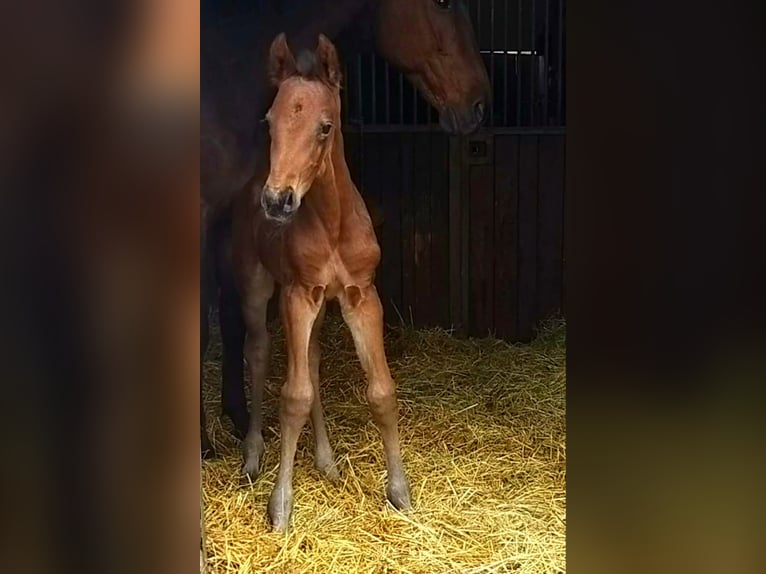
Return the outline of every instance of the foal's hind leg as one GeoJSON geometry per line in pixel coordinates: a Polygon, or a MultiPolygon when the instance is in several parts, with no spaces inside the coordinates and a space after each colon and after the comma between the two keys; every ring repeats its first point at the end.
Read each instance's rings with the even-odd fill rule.
{"type": "Polygon", "coordinates": [[[340,478],[335,462],[324,419],[320,396],[319,381],[319,373],[321,353],[319,342],[319,337],[326,310],[326,303],[321,309],[315,321],[312,331],[309,349],[310,375],[314,392],[314,399],[310,415],[315,442],[315,467],[329,479],[334,481],[340,478]]]}
{"type": "Polygon", "coordinates": [[[250,372],[251,384],[251,407],[249,428],[243,444],[244,468],[248,475],[254,478],[258,475],[265,448],[262,432],[262,410],[263,390],[269,364],[270,352],[270,338],[267,328],[267,308],[274,289],[274,280],[260,263],[255,269],[247,290],[242,297],[242,308],[247,330],[247,337],[244,349],[250,372]]]}
{"type": "Polygon", "coordinates": [[[403,470],[400,452],[398,428],[398,410],[394,382],[391,377],[385,354],[383,338],[383,311],[375,286],[370,286],[364,289],[354,286],[347,286],[340,298],[341,307],[344,319],[350,328],[359,358],[368,380],[366,395],[373,418],[381,433],[385,451],[388,474],[387,497],[396,508],[402,510],[409,509],[411,505],[408,482],[403,470]]]}

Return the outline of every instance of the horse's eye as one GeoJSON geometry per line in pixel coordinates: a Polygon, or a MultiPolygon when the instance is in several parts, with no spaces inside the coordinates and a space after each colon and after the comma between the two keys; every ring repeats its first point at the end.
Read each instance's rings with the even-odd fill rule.
{"type": "Polygon", "coordinates": [[[451,4],[451,0],[434,0],[435,3],[439,8],[446,9],[450,8],[451,4]]]}
{"type": "Polygon", "coordinates": [[[332,128],[332,124],[330,123],[325,123],[321,125],[320,133],[320,137],[322,138],[326,138],[330,133],[332,128]]]}

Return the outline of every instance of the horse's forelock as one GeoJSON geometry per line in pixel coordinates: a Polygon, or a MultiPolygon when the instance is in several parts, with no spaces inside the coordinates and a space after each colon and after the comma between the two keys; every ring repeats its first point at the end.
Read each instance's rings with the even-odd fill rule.
{"type": "Polygon", "coordinates": [[[304,50],[299,53],[296,62],[296,71],[297,75],[303,78],[311,80],[320,80],[322,76],[321,71],[321,67],[315,53],[308,50],[304,50]]]}

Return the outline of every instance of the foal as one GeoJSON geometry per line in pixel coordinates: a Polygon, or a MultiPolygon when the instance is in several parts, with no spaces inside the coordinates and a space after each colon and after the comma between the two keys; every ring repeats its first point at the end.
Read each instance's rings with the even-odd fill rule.
{"type": "Polygon", "coordinates": [[[281,284],[280,307],[288,351],[287,380],[282,388],[280,409],[281,455],[277,481],[269,501],[269,513],[274,530],[286,529],[293,504],[292,476],[297,440],[309,417],[315,434],[315,466],[331,479],[338,476],[323,417],[319,393],[319,334],[327,300],[337,298],[368,380],[366,395],[373,417],[382,434],[388,472],[387,497],[398,510],[410,508],[409,488],[400,457],[395,387],[387,363],[383,341],[383,311],[373,280],[381,254],[364,201],[352,182],[345,160],[340,122],[340,66],[334,45],[321,34],[315,53],[301,52],[297,64],[282,33],[272,42],[269,58],[269,76],[279,90],[267,115],[271,134],[270,169],[265,184],[253,193],[245,190],[235,211],[233,256],[247,329],[246,356],[251,371],[252,391],[251,425],[244,444],[246,472],[257,474],[264,450],[261,428],[261,403],[269,350],[265,311],[276,281],[281,284]]]}

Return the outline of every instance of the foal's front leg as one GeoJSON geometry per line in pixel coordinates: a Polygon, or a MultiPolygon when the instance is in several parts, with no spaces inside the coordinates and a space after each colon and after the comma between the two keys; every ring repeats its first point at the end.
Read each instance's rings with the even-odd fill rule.
{"type": "Polygon", "coordinates": [[[314,392],[314,399],[311,410],[311,420],[315,441],[315,465],[318,470],[329,479],[333,481],[339,480],[340,476],[335,464],[333,451],[330,444],[323,413],[320,395],[319,378],[321,352],[319,340],[322,324],[325,316],[326,302],[321,307],[312,330],[309,347],[309,359],[311,379],[314,392]]]}
{"type": "Polygon", "coordinates": [[[340,299],[343,316],[352,333],[357,353],[368,380],[366,395],[373,418],[381,433],[385,452],[388,473],[387,496],[390,502],[399,510],[405,510],[411,507],[408,482],[403,469],[400,451],[398,428],[398,409],[395,388],[386,359],[383,338],[383,309],[374,285],[364,288],[353,285],[346,287],[340,299]]]}
{"type": "Polygon", "coordinates": [[[280,412],[281,454],[277,480],[269,501],[269,513],[274,530],[279,531],[286,529],[293,506],[293,492],[292,483],[294,460],[298,438],[311,412],[315,394],[311,378],[309,356],[309,345],[313,327],[324,301],[324,290],[316,286],[313,290],[299,286],[288,286],[281,291],[281,308],[288,355],[287,379],[281,390],[280,412]]]}

